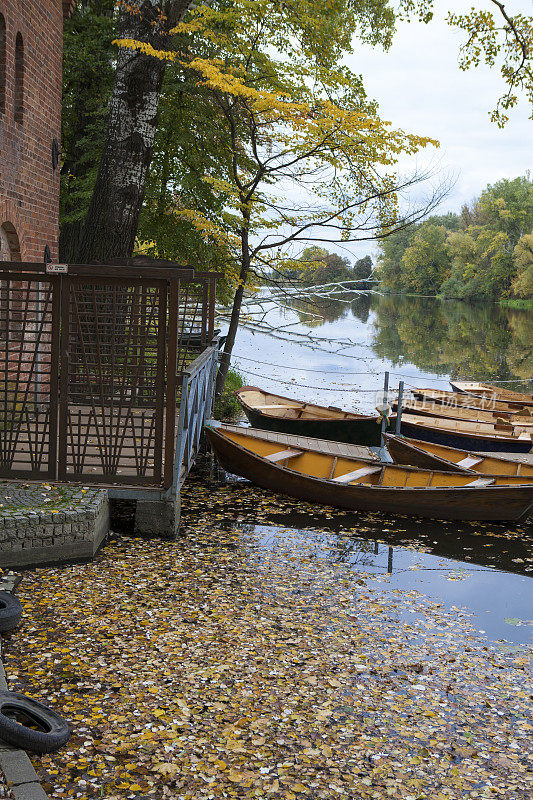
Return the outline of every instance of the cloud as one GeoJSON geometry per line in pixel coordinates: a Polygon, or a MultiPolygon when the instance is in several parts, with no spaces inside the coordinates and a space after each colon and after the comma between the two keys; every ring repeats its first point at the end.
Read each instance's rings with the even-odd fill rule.
{"type": "MultiPolygon", "coordinates": [[[[528,118],[531,110],[525,98],[512,112],[507,126],[502,130],[490,121],[489,114],[505,89],[498,69],[490,69],[484,66],[463,73],[458,66],[458,52],[465,35],[445,24],[446,13],[453,6],[453,12],[467,11],[474,3],[460,1],[452,3],[435,2],[436,18],[428,25],[413,23],[399,25],[392,47],[387,53],[355,42],[354,53],[345,59],[350,69],[362,75],[368,95],[378,101],[382,118],[391,121],[393,127],[438,139],[442,145],[436,156],[435,151],[423,153],[416,158],[419,166],[436,159],[445,173],[458,176],[455,186],[442,206],[441,211],[458,211],[463,203],[471,201],[489,184],[504,178],[513,178],[523,174],[532,167],[533,121],[528,118]]],[[[509,4],[510,13],[532,14],[532,2],[528,0],[509,4]]],[[[399,166],[404,172],[412,168],[414,162],[402,161],[399,166]]],[[[354,256],[369,250],[367,244],[354,249],[354,256]]]]}

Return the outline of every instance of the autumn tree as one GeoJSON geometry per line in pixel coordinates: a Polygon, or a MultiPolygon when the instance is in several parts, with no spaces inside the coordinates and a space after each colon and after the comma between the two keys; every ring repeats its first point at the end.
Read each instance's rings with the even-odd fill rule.
{"type": "Polygon", "coordinates": [[[516,276],[512,284],[512,291],[514,295],[526,299],[533,299],[533,231],[523,236],[518,242],[514,250],[513,256],[517,270],[516,276]]]}
{"type": "Polygon", "coordinates": [[[171,49],[175,26],[188,10],[191,0],[129,0],[119,4],[116,32],[117,56],[106,131],[98,172],[86,217],[75,251],[78,262],[103,260],[131,255],[135,241],[157,126],[158,107],[166,60],[156,55],[171,49]]]}
{"type": "Polygon", "coordinates": [[[116,47],[112,43],[116,35],[115,0],[77,0],[74,10],[64,24],[62,120],[61,145],[60,243],[60,261],[72,262],[77,260],[77,245],[93,192],[106,133],[108,106],[113,84],[116,47]]]}

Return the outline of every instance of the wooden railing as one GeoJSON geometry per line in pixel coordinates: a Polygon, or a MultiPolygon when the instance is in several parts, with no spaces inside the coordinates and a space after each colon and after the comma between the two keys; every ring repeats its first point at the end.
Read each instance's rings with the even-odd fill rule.
{"type": "Polygon", "coordinates": [[[211,417],[213,407],[215,382],[218,365],[219,346],[218,339],[214,339],[210,346],[199,355],[182,374],[181,397],[179,407],[178,422],[176,436],[176,449],[174,461],[174,473],[171,487],[167,492],[167,499],[175,499],[196,458],[199,449],[202,432],[205,421],[211,417]]]}

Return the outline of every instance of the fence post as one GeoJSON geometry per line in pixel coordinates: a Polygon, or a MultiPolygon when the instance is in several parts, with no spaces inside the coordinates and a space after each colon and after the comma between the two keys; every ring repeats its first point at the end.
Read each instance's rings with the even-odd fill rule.
{"type": "Polygon", "coordinates": [[[396,426],[395,431],[396,435],[399,435],[401,431],[401,420],[403,399],[404,385],[404,381],[400,381],[399,385],[398,398],[397,409],[396,426]]]}
{"type": "Polygon", "coordinates": [[[384,447],[385,445],[384,433],[385,433],[387,425],[385,411],[388,401],[389,376],[389,372],[386,370],[384,378],[383,404],[383,412],[381,424],[381,446],[384,447]]]}

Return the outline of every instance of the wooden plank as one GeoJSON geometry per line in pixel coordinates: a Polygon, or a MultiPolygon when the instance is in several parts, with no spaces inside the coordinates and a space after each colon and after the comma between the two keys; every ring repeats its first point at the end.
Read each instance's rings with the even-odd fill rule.
{"type": "Polygon", "coordinates": [[[328,479],[333,479],[334,474],[336,466],[338,461],[338,457],[336,455],[333,459],[332,464],[329,475],[328,474],[328,479]]]}
{"type": "Polygon", "coordinates": [[[465,468],[470,468],[478,464],[483,461],[483,458],[477,457],[467,456],[469,457],[464,458],[457,463],[457,467],[458,466],[465,468]]]}
{"type": "Polygon", "coordinates": [[[495,483],[495,478],[479,478],[469,483],[465,484],[466,487],[479,487],[488,486],[495,483]]]}
{"type": "Polygon", "coordinates": [[[334,478],[333,479],[334,482],[343,483],[348,483],[358,478],[368,475],[376,473],[381,471],[382,467],[364,467],[334,478]]]}
{"type": "Polygon", "coordinates": [[[265,456],[265,460],[275,463],[303,454],[301,450],[286,449],[286,450],[276,452],[272,454],[265,456]]]}

